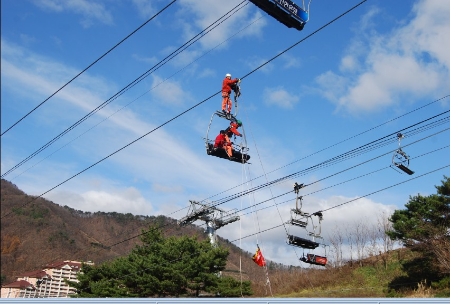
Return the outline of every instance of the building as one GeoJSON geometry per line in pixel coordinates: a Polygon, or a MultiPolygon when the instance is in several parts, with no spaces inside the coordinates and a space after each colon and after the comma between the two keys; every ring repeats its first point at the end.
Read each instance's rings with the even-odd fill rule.
{"type": "Polygon", "coordinates": [[[76,290],[65,283],[65,279],[77,282],[77,275],[81,270],[82,263],[77,261],[64,261],[46,265],[43,269],[25,273],[17,276],[17,280],[12,283],[1,286],[1,298],[67,298],[76,293],[76,290]]]}

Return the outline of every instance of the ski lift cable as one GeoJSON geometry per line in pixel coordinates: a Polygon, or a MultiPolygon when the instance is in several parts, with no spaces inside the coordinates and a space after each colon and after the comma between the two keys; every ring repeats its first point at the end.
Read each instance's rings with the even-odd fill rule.
{"type": "Polygon", "coordinates": [[[82,74],[107,55],[126,40],[138,31],[164,11],[178,0],[174,0],[171,2],[158,12],[141,25],[127,36],[124,38],[110,49],[89,65],[61,87],[58,89],[38,105],[17,121],[5,131],[1,133],[0,137],[2,136],[10,130],[37,109],[63,89],[82,74]]]}
{"type": "Polygon", "coordinates": [[[50,146],[65,135],[99,111],[115,100],[129,90],[170,61],[204,36],[245,6],[248,2],[242,7],[236,10],[236,8],[247,0],[243,1],[217,20],[181,46],[152,67],[107,100],[62,132],[44,145],[10,169],[0,177],[3,178],[10,173],[50,146]],[[222,19],[227,15],[234,10],[234,12],[223,20],[222,19]]]}
{"type": "MultiPolygon", "coordinates": [[[[305,171],[320,167],[333,162],[342,160],[343,158],[351,156],[362,149],[366,149],[372,147],[369,145],[373,145],[380,141],[384,140],[390,136],[397,135],[398,132],[401,132],[419,124],[444,114],[450,111],[449,109],[447,111],[424,120],[418,123],[414,124],[399,131],[395,132],[366,144],[334,157],[316,165],[310,167],[304,170],[299,171],[283,177],[276,179],[268,183],[262,184],[251,189],[250,192],[257,191],[266,187],[270,185],[278,183],[292,178],[300,174],[305,171]]],[[[248,194],[249,192],[244,193],[239,193],[228,196],[218,200],[215,202],[226,202],[234,199],[242,195],[248,194]]],[[[397,140],[396,138],[390,140],[397,140]]]]}
{"type": "MultiPolygon", "coordinates": [[[[319,182],[336,175],[358,166],[368,162],[376,159],[380,157],[393,152],[393,150],[392,150],[378,157],[374,158],[371,160],[365,162],[358,165],[353,166],[353,167],[334,174],[327,177],[321,179],[315,182],[319,182]]],[[[297,174],[297,176],[306,175],[304,174],[309,173],[313,170],[306,169],[301,172],[303,174],[297,174]]],[[[282,196],[291,193],[289,192],[282,194],[275,197],[273,197],[273,199],[278,198],[282,196]]],[[[313,167],[314,171],[320,169],[319,167],[313,166],[312,169],[313,167]]],[[[270,199],[269,199],[262,202],[260,203],[262,203],[272,200],[270,199]]],[[[408,146],[418,142],[417,140],[416,142],[410,143],[408,146]]],[[[333,165],[334,164],[328,164],[326,167],[333,165]]],[[[392,142],[396,140],[397,139],[394,139],[389,142],[392,142]]],[[[421,156],[416,156],[418,157],[411,158],[414,159],[419,157],[421,156]]],[[[383,144],[384,147],[387,144],[383,144]]],[[[387,168],[391,167],[389,166],[385,167],[387,168]]],[[[251,184],[251,179],[250,182],[251,184]]],[[[247,209],[249,208],[244,208],[247,209]]]]}

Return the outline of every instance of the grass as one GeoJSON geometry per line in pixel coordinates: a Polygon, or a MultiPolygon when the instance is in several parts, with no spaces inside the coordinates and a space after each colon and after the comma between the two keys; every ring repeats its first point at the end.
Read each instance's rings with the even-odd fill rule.
{"type": "MultiPolygon", "coordinates": [[[[431,285],[426,282],[419,282],[415,288],[401,288],[394,290],[389,287],[389,284],[397,278],[407,275],[402,268],[402,263],[406,260],[413,258],[414,254],[403,249],[402,254],[394,252],[389,254],[387,264],[384,264],[382,260],[374,258],[365,260],[362,266],[353,264],[353,268],[349,265],[338,268],[327,267],[326,269],[313,269],[299,273],[291,272],[290,274],[284,273],[273,273],[270,278],[273,292],[275,297],[286,298],[354,298],[352,297],[365,298],[404,297],[416,298],[447,297],[450,295],[450,279],[444,279],[431,285]]],[[[253,286],[256,296],[258,293],[257,286],[253,286]]]]}

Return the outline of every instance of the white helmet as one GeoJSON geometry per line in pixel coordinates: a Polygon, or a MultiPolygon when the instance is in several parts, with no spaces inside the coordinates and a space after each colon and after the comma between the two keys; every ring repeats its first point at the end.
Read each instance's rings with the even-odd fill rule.
{"type": "Polygon", "coordinates": [[[231,79],[231,74],[227,73],[226,76],[226,77],[230,77],[231,79]]]}

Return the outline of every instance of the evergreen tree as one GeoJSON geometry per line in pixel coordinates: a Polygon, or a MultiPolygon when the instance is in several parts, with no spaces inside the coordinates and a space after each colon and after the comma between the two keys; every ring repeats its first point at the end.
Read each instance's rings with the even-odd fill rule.
{"type": "MultiPolygon", "coordinates": [[[[400,240],[405,246],[410,248],[414,251],[420,252],[422,254],[412,261],[404,264],[403,267],[408,274],[409,282],[415,282],[425,280],[429,283],[434,280],[440,279],[443,275],[450,273],[450,237],[449,233],[450,225],[449,221],[450,201],[450,179],[445,176],[441,186],[436,186],[437,193],[429,196],[424,196],[418,195],[410,198],[405,210],[396,210],[390,218],[393,230],[387,232],[391,239],[396,240],[400,240]]],[[[394,283],[404,284],[408,278],[403,278],[394,283]]]]}
{"type": "MultiPolygon", "coordinates": [[[[214,247],[206,240],[201,242],[192,237],[174,237],[164,238],[160,230],[150,227],[148,231],[144,231],[141,237],[142,245],[137,245],[128,256],[97,266],[83,265],[82,273],[78,275],[79,283],[69,283],[79,291],[78,297],[160,297],[171,296],[175,297],[197,295],[202,291],[211,292],[222,294],[222,289],[226,289],[225,294],[231,294],[229,285],[236,286],[237,281],[229,278],[225,279],[219,278],[218,274],[225,268],[228,250],[218,247],[214,247]],[[223,282],[229,282],[228,286],[223,282]]],[[[244,294],[251,294],[249,287],[249,282],[247,282],[244,294]]]]}

